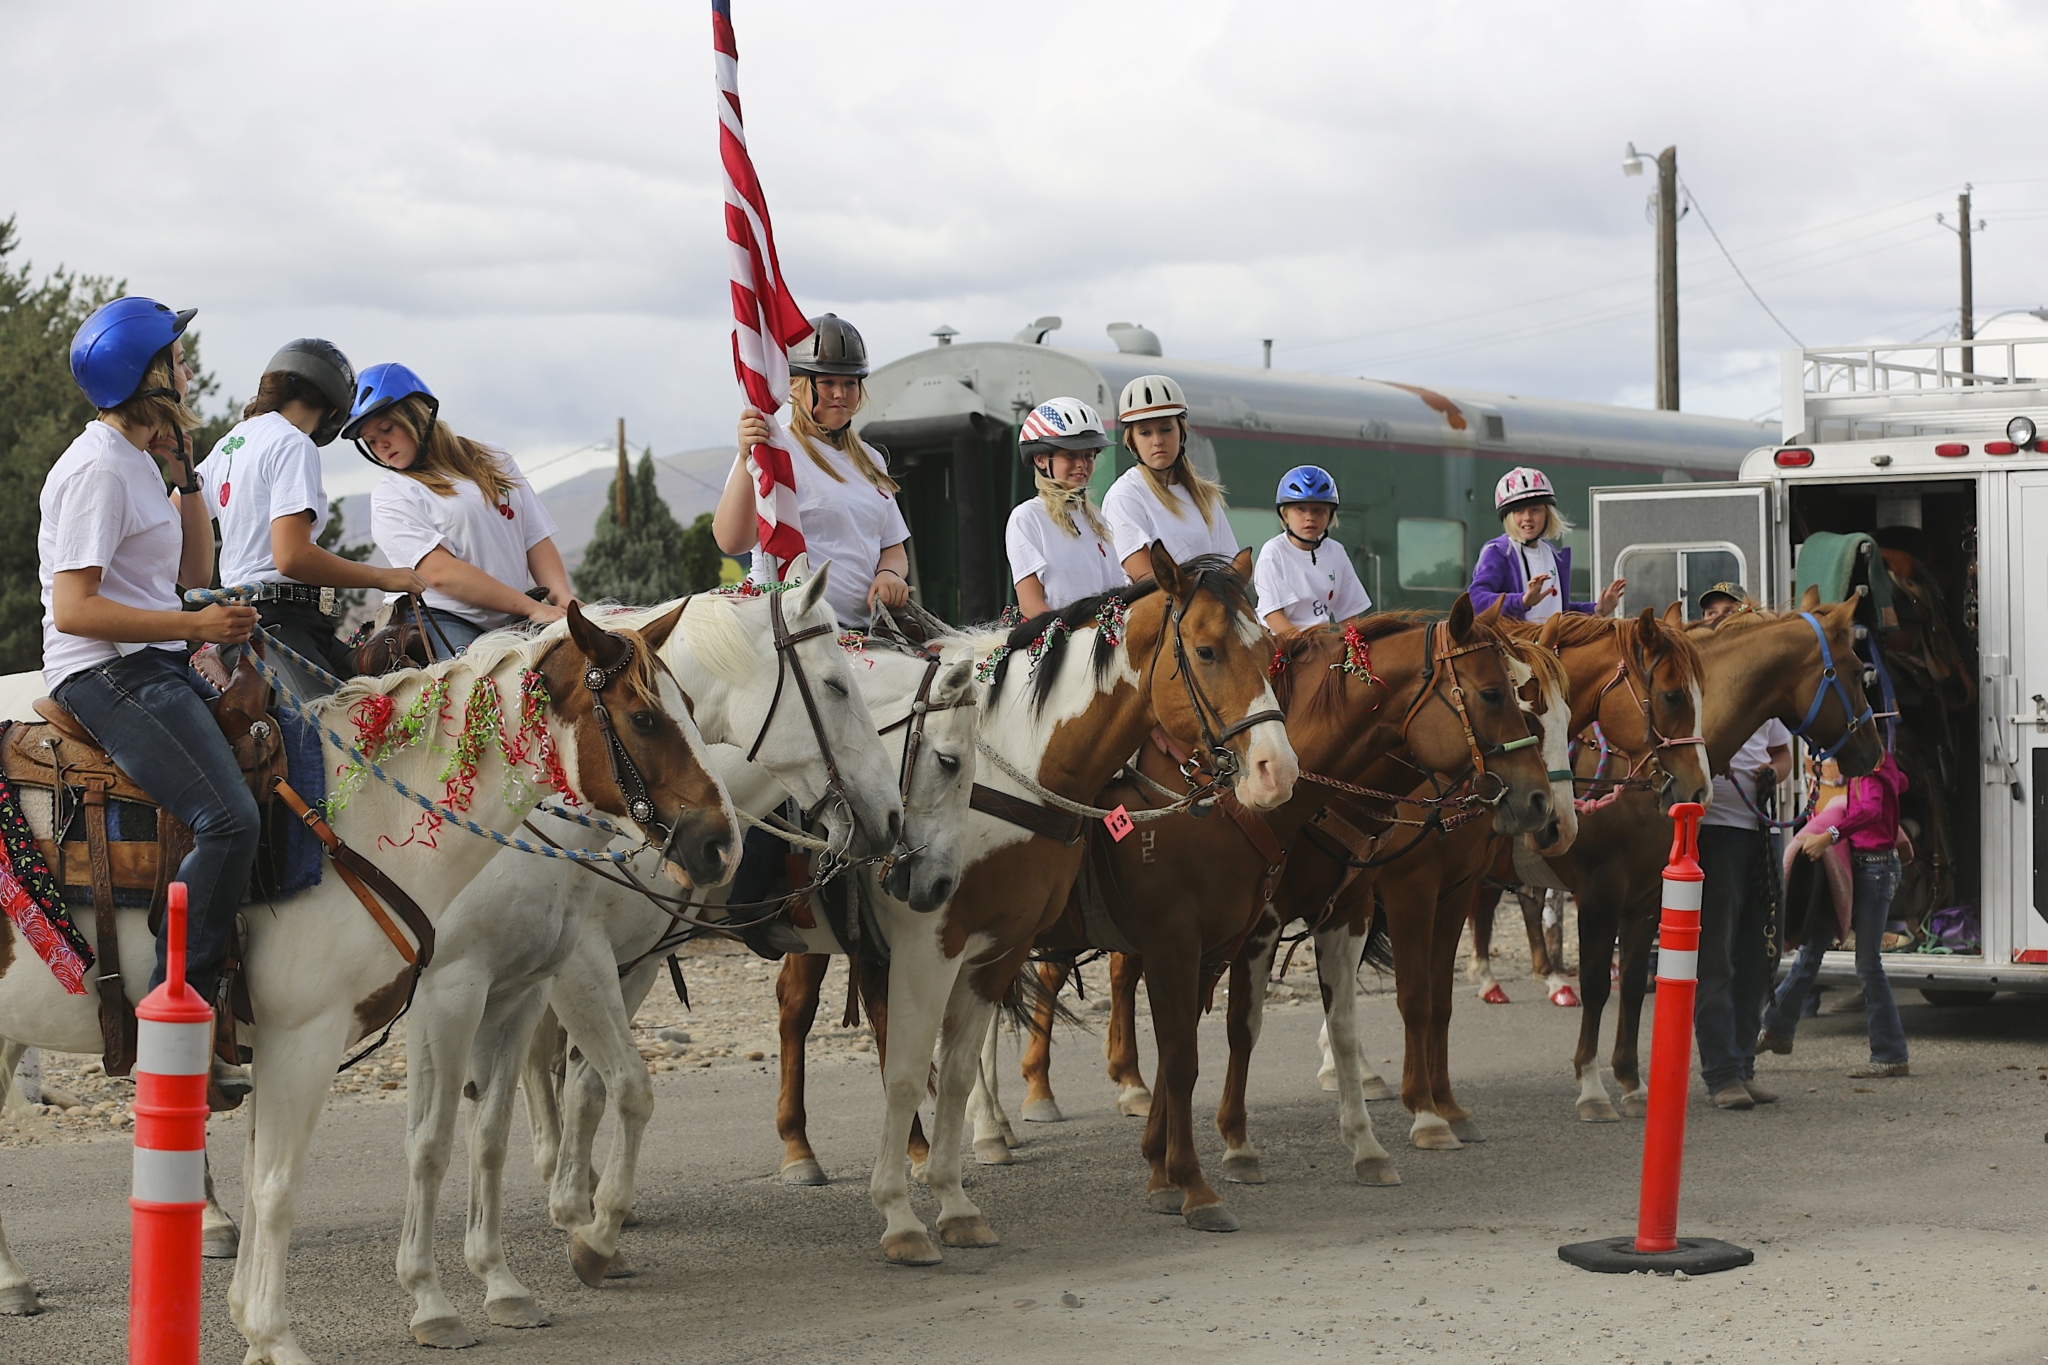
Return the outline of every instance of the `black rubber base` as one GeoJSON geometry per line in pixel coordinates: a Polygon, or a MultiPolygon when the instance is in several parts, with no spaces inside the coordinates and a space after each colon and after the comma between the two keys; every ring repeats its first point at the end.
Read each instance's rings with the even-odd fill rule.
{"type": "Polygon", "coordinates": [[[1711,1238],[1679,1238],[1676,1250],[1663,1253],[1637,1253],[1633,1248],[1635,1239],[1632,1235],[1564,1245],[1558,1249],[1559,1258],[1579,1268],[1599,1273],[1630,1273],[1648,1271],[1667,1274],[1682,1270],[1691,1277],[1752,1264],[1755,1256],[1751,1250],[1711,1238]]]}

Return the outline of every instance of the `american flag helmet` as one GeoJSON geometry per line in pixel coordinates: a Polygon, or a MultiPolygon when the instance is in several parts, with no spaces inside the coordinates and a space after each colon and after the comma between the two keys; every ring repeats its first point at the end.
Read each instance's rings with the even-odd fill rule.
{"type": "Polygon", "coordinates": [[[1091,452],[1106,447],[1108,440],[1101,418],[1091,406],[1075,398],[1062,396],[1040,403],[1026,414],[1019,433],[1020,450],[1027,462],[1056,451],[1091,452]]]}
{"type": "Polygon", "coordinates": [[[1528,467],[1518,467],[1511,470],[1497,482],[1495,496],[1496,514],[1502,514],[1514,507],[1535,502],[1555,503],[1556,497],[1551,482],[1542,471],[1528,467]]]}

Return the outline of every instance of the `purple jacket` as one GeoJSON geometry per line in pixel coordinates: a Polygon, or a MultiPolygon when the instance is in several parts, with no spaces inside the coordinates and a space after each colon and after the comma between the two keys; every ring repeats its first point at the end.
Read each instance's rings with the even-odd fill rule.
{"type": "MultiPolygon", "coordinates": [[[[1469,592],[1474,610],[1482,613],[1499,599],[1502,617],[1519,620],[1526,618],[1527,610],[1521,597],[1527,586],[1521,556],[1516,551],[1510,536],[1505,533],[1484,545],[1472,577],[1469,592]]],[[[1555,587],[1560,594],[1568,594],[1571,574],[1571,550],[1559,544],[1554,547],[1558,570],[1555,587]]],[[[1567,596],[1560,606],[1563,611],[1594,615],[1597,603],[1572,601],[1567,596]]]]}

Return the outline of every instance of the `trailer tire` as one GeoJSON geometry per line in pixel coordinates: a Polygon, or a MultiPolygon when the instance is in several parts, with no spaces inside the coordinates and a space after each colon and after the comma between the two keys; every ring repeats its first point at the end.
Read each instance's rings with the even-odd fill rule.
{"type": "Polygon", "coordinates": [[[1981,1005],[1990,1001],[1997,992],[1987,989],[1922,987],[1919,992],[1928,1004],[1938,1007],[1959,1007],[1981,1005]]]}

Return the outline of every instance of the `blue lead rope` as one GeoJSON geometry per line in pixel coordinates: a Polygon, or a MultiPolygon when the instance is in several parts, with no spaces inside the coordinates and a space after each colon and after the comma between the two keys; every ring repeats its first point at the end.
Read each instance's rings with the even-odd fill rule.
{"type": "Polygon", "coordinates": [[[1871,723],[1875,716],[1875,710],[1867,707],[1861,716],[1856,715],[1853,704],[1838,674],[1824,630],[1812,613],[1801,611],[1799,615],[1813,629],[1819,644],[1822,665],[1821,686],[1817,688],[1805,718],[1791,732],[1805,739],[1830,691],[1838,697],[1848,723],[1841,737],[1832,745],[1815,751],[1812,758],[1817,763],[1833,758],[1865,724],[1871,723]]]}
{"type": "MultiPolygon", "coordinates": [[[[446,821],[501,846],[534,855],[575,862],[626,864],[642,850],[591,852],[540,845],[481,826],[458,811],[414,790],[370,760],[352,743],[310,713],[302,699],[293,694],[280,675],[255,651],[246,656],[266,681],[270,683],[289,712],[316,729],[357,764],[405,798],[446,821]]],[[[201,588],[186,591],[185,600],[194,604],[239,604],[256,590],[256,584],[221,589],[201,588]]],[[[255,631],[264,637],[267,648],[274,648],[314,674],[339,686],[341,679],[281,643],[259,624],[255,631]]],[[[535,808],[598,830],[618,834],[626,832],[600,817],[589,817],[541,804],[535,808]]]]}

